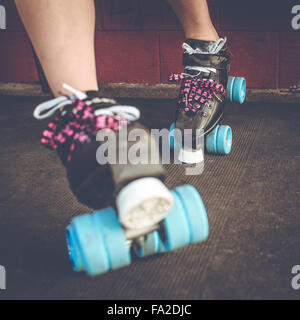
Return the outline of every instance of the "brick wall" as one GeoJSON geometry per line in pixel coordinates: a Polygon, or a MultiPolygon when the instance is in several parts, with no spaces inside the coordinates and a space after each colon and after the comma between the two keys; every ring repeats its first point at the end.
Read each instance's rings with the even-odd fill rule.
{"type": "MultiPolygon", "coordinates": [[[[181,59],[182,52],[181,47],[184,37],[180,24],[168,5],[164,0],[96,0],[97,12],[96,55],[98,74],[101,82],[157,83],[165,82],[170,72],[182,72],[181,59]]],[[[249,1],[227,0],[209,0],[211,14],[215,25],[221,36],[227,36],[229,43],[232,60],[230,73],[245,76],[250,87],[270,88],[287,87],[299,82],[300,58],[300,31],[293,31],[291,27],[291,8],[300,1],[284,0],[280,1],[270,0],[255,0],[249,1]]],[[[0,32],[0,82],[32,82],[39,81],[29,41],[16,11],[13,0],[0,0],[0,4],[5,6],[7,13],[7,29],[0,32]]]]}

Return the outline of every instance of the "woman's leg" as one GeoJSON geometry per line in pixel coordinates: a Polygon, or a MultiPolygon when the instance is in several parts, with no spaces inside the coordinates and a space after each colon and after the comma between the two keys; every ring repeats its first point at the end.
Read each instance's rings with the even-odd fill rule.
{"type": "Polygon", "coordinates": [[[73,87],[83,91],[88,90],[98,90],[95,61],[94,44],[95,20],[95,15],[94,0],[15,0],[19,12],[42,66],[53,94],[57,96],[62,87],[62,83],[67,83],[73,87]]]}
{"type": "MultiPolygon", "coordinates": [[[[141,228],[153,226],[164,218],[172,206],[173,196],[162,182],[165,173],[162,164],[139,164],[129,162],[125,164],[101,164],[96,161],[96,156],[101,143],[96,139],[97,133],[103,131],[103,143],[107,132],[116,132],[116,141],[121,141],[118,137],[119,131],[129,122],[128,127],[123,131],[125,135],[135,129],[143,130],[144,150],[150,146],[153,153],[154,142],[149,131],[137,122],[141,113],[137,108],[120,106],[115,100],[103,98],[99,92],[78,92],[98,89],[95,64],[94,43],[95,19],[94,0],[16,0],[16,4],[43,68],[52,91],[56,96],[64,82],[77,89],[77,98],[72,98],[63,97],[40,104],[34,112],[34,116],[39,119],[50,117],[54,118],[43,132],[41,142],[52,149],[56,150],[67,170],[67,175],[72,191],[81,202],[95,209],[99,209],[112,205],[116,205],[122,224],[130,228],[141,228]],[[113,110],[108,108],[115,106],[113,110]]],[[[130,144],[123,140],[115,146],[117,155],[120,149],[128,154],[130,144]]],[[[156,146],[156,153],[158,158],[159,150],[156,146]]]]}
{"type": "Polygon", "coordinates": [[[219,39],[218,34],[212,23],[209,12],[207,4],[207,0],[168,0],[170,4],[180,21],[182,25],[187,39],[194,39],[210,41],[215,41],[219,39]]]}
{"type": "MultiPolygon", "coordinates": [[[[203,130],[204,134],[210,133],[216,126],[219,122],[224,112],[229,65],[229,55],[226,48],[226,39],[220,38],[212,23],[207,4],[207,0],[168,0],[173,9],[177,15],[184,29],[186,40],[183,46],[184,51],[183,56],[184,74],[179,75],[175,74],[171,75],[170,81],[176,83],[180,82],[179,96],[176,113],[175,128],[182,132],[186,129],[199,130],[203,130]]],[[[196,134],[193,134],[193,140],[191,146],[183,145],[179,152],[179,160],[188,163],[201,163],[203,160],[203,150],[197,140],[196,134]]]]}

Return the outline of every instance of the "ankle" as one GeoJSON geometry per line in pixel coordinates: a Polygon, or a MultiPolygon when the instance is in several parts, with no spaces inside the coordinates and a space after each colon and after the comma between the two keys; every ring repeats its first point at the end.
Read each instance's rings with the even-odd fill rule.
{"type": "Polygon", "coordinates": [[[191,28],[191,30],[184,30],[186,31],[185,33],[186,39],[193,39],[205,41],[217,41],[219,38],[219,36],[216,30],[213,25],[209,26],[206,26],[206,28],[203,28],[203,26],[200,26],[191,28]]]}
{"type": "Polygon", "coordinates": [[[218,34],[216,33],[206,33],[208,34],[200,33],[190,33],[186,34],[186,39],[192,39],[206,41],[212,41],[214,42],[218,40],[219,38],[218,34]]]}

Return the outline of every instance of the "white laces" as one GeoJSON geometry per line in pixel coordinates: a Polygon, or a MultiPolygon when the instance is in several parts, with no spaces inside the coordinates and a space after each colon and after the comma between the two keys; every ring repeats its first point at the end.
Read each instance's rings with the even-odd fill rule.
{"type": "Polygon", "coordinates": [[[185,53],[192,54],[217,54],[224,46],[227,41],[227,38],[221,38],[214,42],[211,42],[208,47],[208,51],[203,51],[199,48],[192,48],[189,44],[185,43],[183,43],[182,48],[185,49],[185,53]]]}
{"type": "Polygon", "coordinates": [[[108,108],[99,109],[95,111],[95,116],[106,115],[111,116],[118,115],[130,121],[135,121],[139,119],[140,117],[140,110],[133,106],[123,105],[116,105],[108,108]]]}
{"type": "MultiPolygon", "coordinates": [[[[45,102],[38,105],[33,112],[33,116],[37,119],[41,120],[52,116],[56,111],[65,106],[72,104],[72,97],[62,96],[45,102]]],[[[140,117],[140,110],[133,106],[124,105],[116,105],[106,108],[100,108],[94,112],[95,116],[105,115],[110,116],[118,115],[127,120],[132,121],[137,121],[140,117]]],[[[87,99],[89,97],[81,91],[77,90],[66,84],[64,84],[63,87],[74,94],[73,98],[75,97],[81,100],[87,99]]],[[[96,98],[96,103],[115,103],[114,99],[102,98],[96,98]]]]}
{"type": "MultiPolygon", "coordinates": [[[[182,48],[186,51],[183,53],[188,53],[189,55],[196,54],[217,54],[224,46],[227,40],[227,38],[221,38],[214,42],[211,42],[208,47],[208,51],[203,51],[199,48],[192,48],[189,44],[185,43],[183,43],[182,48]]],[[[200,75],[201,72],[210,73],[212,72],[215,73],[218,71],[214,68],[205,67],[197,66],[186,66],[184,70],[188,71],[192,70],[200,72],[197,74],[193,75],[186,73],[184,73],[184,75],[193,76],[195,77],[200,75]]]]}

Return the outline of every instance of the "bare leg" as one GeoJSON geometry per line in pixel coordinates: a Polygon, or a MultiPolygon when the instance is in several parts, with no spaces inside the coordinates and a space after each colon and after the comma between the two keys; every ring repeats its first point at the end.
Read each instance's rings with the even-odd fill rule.
{"type": "Polygon", "coordinates": [[[218,34],[212,23],[209,12],[207,4],[207,0],[168,0],[170,4],[180,21],[184,29],[185,35],[187,39],[194,39],[210,41],[215,41],[219,39],[218,34]]]}
{"type": "Polygon", "coordinates": [[[94,46],[95,16],[94,0],[15,0],[20,15],[44,70],[49,84],[54,95],[58,96],[58,91],[62,89],[62,84],[67,83],[73,87],[83,91],[88,90],[98,90],[96,72],[94,46]]]}

